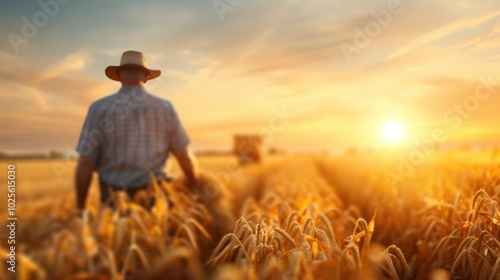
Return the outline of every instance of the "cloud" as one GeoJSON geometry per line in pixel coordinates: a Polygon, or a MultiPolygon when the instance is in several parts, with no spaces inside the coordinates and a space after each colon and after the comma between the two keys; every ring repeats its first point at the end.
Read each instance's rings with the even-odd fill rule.
{"type": "Polygon", "coordinates": [[[0,146],[4,149],[31,148],[29,149],[43,149],[49,147],[67,147],[74,148],[81,129],[85,112],[81,110],[70,109],[66,108],[53,108],[49,110],[40,110],[38,104],[34,105],[27,102],[23,104],[23,101],[12,99],[15,103],[12,108],[18,108],[18,110],[4,111],[0,112],[0,119],[3,119],[0,123],[0,146]]]}
{"type": "Polygon", "coordinates": [[[80,71],[84,70],[88,62],[92,61],[92,57],[86,52],[77,51],[66,56],[50,65],[45,69],[37,69],[32,66],[28,67],[22,63],[16,63],[15,59],[9,68],[5,67],[0,69],[0,80],[13,85],[17,85],[20,90],[19,95],[27,94],[22,88],[29,88],[36,89],[40,94],[57,99],[56,102],[70,101],[73,105],[82,106],[87,106],[96,98],[101,97],[105,94],[111,94],[114,83],[106,80],[96,80],[86,77],[83,73],[75,74],[80,71]]]}
{"type": "Polygon", "coordinates": [[[496,48],[500,47],[500,26],[495,26],[490,32],[484,35],[475,36],[475,37],[469,40],[465,40],[458,43],[449,47],[450,50],[456,51],[465,50],[469,50],[475,52],[479,52],[488,49],[496,48]]]}
{"type": "Polygon", "coordinates": [[[187,72],[176,70],[171,70],[165,73],[164,75],[169,75],[178,79],[182,80],[186,82],[190,85],[192,86],[197,85],[200,81],[208,79],[211,74],[216,70],[220,62],[218,61],[213,61],[199,69],[196,73],[192,74],[187,72]]]}
{"type": "Polygon", "coordinates": [[[41,72],[40,79],[44,80],[69,74],[75,74],[72,72],[77,72],[81,71],[85,69],[87,65],[93,62],[93,58],[88,52],[82,51],[76,51],[64,57],[60,60],[48,66],[45,70],[41,72]]]}
{"type": "Polygon", "coordinates": [[[35,111],[48,111],[52,109],[52,108],[48,102],[47,97],[43,92],[38,89],[33,87],[23,86],[17,86],[7,85],[3,84],[5,85],[0,86],[0,102],[2,105],[3,112],[16,113],[20,112],[27,113],[34,108],[38,109],[35,111]]]}
{"type": "Polygon", "coordinates": [[[478,17],[472,17],[458,20],[444,26],[435,30],[429,32],[413,40],[398,50],[387,57],[387,61],[388,60],[394,59],[410,52],[415,49],[427,44],[434,42],[447,36],[457,31],[468,28],[474,27],[487,21],[500,16],[500,10],[498,10],[478,17]]]}
{"type": "Polygon", "coordinates": [[[424,93],[420,97],[409,100],[403,98],[397,99],[397,102],[403,104],[416,111],[431,126],[444,125],[444,114],[449,110],[455,111],[456,105],[465,108],[472,105],[466,105],[465,103],[475,104],[468,99],[475,99],[477,102],[477,109],[470,110],[470,117],[463,123],[470,124],[480,127],[484,127],[495,128],[497,120],[495,116],[500,106],[500,96],[496,93],[500,93],[500,83],[496,81],[494,76],[486,77],[481,77],[475,80],[471,79],[461,79],[453,77],[442,76],[424,79],[414,83],[424,87],[424,93]],[[479,94],[486,96],[486,99],[482,98],[477,98],[477,90],[481,86],[479,94]]]}
{"type": "MultiPolygon", "coordinates": [[[[346,1],[316,0],[244,1],[232,11],[224,14],[224,21],[220,21],[211,1],[175,0],[143,3],[127,1],[118,6],[108,2],[68,5],[58,21],[51,22],[36,40],[36,48],[27,49],[18,56],[0,51],[0,59],[6,67],[0,68],[0,108],[4,111],[18,109],[19,116],[2,115],[17,126],[0,125],[0,134],[9,136],[11,142],[18,136],[20,145],[28,145],[30,137],[49,139],[58,143],[76,138],[87,107],[93,101],[117,90],[120,84],[108,81],[103,72],[106,66],[118,64],[122,51],[136,49],[145,52],[149,67],[162,69],[161,80],[156,81],[153,93],[172,100],[192,134],[208,140],[216,130],[220,142],[237,129],[257,129],[267,124],[274,107],[290,106],[301,111],[301,117],[290,128],[291,142],[305,138],[312,143],[338,143],[369,139],[367,129],[388,116],[406,118],[416,126],[434,124],[448,105],[464,97],[473,89],[475,76],[490,72],[496,73],[499,67],[493,63],[499,58],[495,51],[498,46],[498,27],[489,28],[493,21],[498,21],[497,1],[487,1],[479,6],[466,1],[425,0],[403,1],[404,11],[393,19],[351,63],[346,62],[338,44],[353,41],[354,30],[374,20],[371,11],[379,11],[387,7],[387,0],[371,1],[358,0],[346,1]],[[314,140],[308,133],[328,136],[321,140],[314,140]],[[322,126],[330,130],[321,134],[322,126]],[[92,21],[88,21],[88,13],[93,15],[92,21]]],[[[500,105],[495,98],[475,113],[480,122],[474,124],[489,130],[496,111],[488,106],[500,105]]]]}

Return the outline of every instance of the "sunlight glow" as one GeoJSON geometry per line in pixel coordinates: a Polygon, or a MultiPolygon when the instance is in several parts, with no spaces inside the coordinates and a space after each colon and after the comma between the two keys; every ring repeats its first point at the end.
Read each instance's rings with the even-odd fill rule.
{"type": "Polygon", "coordinates": [[[394,144],[399,143],[404,139],[405,135],[405,131],[403,127],[400,123],[396,122],[389,122],[384,125],[382,129],[382,136],[387,143],[394,144]]]}

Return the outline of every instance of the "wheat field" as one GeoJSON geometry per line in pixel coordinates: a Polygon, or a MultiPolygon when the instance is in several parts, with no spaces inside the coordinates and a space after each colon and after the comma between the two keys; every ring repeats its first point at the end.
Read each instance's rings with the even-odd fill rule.
{"type": "MultiPolygon", "coordinates": [[[[484,153],[458,156],[451,154],[434,155],[424,165],[416,167],[413,174],[395,182],[387,181],[387,174],[397,169],[397,160],[384,156],[366,156],[292,155],[266,160],[262,164],[237,167],[235,159],[227,157],[200,159],[203,172],[195,193],[186,191],[181,175],[172,183],[152,184],[157,203],[149,212],[139,204],[141,192],[134,203],[118,191],[112,196],[117,206],[115,210],[99,206],[96,179],[91,187],[86,211],[81,219],[75,216],[71,173],[65,175],[64,180],[55,180],[48,162],[19,162],[19,188],[17,240],[18,279],[500,279],[500,209],[498,204],[500,189],[500,166],[493,153],[484,153]]],[[[2,267],[6,264],[7,244],[2,237],[2,267]]],[[[15,279],[4,268],[0,279],[15,279]]],[[[1,219],[5,220],[5,207],[2,202],[1,219]]],[[[6,199],[2,189],[2,199],[6,199]]]]}

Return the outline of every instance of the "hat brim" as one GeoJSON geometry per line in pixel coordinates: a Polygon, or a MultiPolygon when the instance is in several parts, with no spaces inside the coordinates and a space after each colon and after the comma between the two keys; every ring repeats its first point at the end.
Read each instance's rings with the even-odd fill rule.
{"type": "Polygon", "coordinates": [[[145,67],[139,65],[135,65],[131,64],[133,65],[110,66],[109,66],[105,69],[105,73],[108,78],[115,81],[120,81],[118,70],[125,68],[141,68],[147,71],[148,72],[148,76],[147,80],[151,80],[156,78],[160,76],[161,74],[161,70],[157,70],[149,69],[145,67]]]}

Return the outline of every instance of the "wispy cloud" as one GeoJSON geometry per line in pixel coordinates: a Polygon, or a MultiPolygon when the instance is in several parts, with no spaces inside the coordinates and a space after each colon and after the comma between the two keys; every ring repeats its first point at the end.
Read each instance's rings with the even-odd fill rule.
{"type": "Polygon", "coordinates": [[[455,21],[435,30],[429,32],[423,35],[418,37],[402,47],[392,54],[387,57],[388,60],[394,59],[405,54],[407,54],[413,50],[424,45],[434,42],[460,30],[474,27],[489,20],[494,19],[500,16],[500,10],[499,10],[477,17],[473,17],[459,20],[455,21]]]}
{"type": "MultiPolygon", "coordinates": [[[[346,1],[316,0],[244,1],[221,21],[211,1],[179,0],[165,2],[158,0],[145,3],[134,1],[104,1],[92,3],[72,2],[37,35],[19,55],[13,54],[7,40],[0,40],[0,60],[4,66],[0,70],[0,116],[6,122],[0,122],[0,146],[15,148],[37,147],[52,144],[73,146],[88,107],[94,100],[115,92],[121,85],[106,78],[103,71],[106,66],[118,64],[122,52],[131,49],[143,50],[150,66],[162,70],[161,80],[157,81],[151,93],[171,100],[177,108],[185,125],[198,144],[210,146],[229,142],[231,133],[238,130],[257,131],[268,124],[274,108],[288,107],[302,113],[278,139],[297,145],[327,145],[366,144],[378,123],[390,118],[398,118],[407,122],[413,127],[428,127],[436,124],[443,110],[464,97],[480,76],[498,73],[499,33],[498,23],[500,16],[497,0],[485,0],[479,5],[466,1],[431,0],[403,1],[403,12],[393,17],[391,23],[381,31],[352,63],[347,63],[338,47],[340,43],[353,40],[354,30],[374,20],[373,14],[387,7],[387,0],[365,1],[360,0],[346,1]]],[[[0,34],[3,39],[9,31],[21,29],[19,18],[32,14],[37,5],[10,1],[0,3],[0,34]]],[[[493,97],[475,115],[471,122],[478,131],[493,131],[495,115],[500,101],[493,97]]]]}
{"type": "Polygon", "coordinates": [[[89,53],[82,51],[76,51],[66,56],[60,60],[50,65],[42,71],[40,79],[44,80],[56,77],[63,76],[70,74],[75,74],[71,72],[78,72],[85,69],[88,64],[93,62],[93,59],[89,53]]]}

